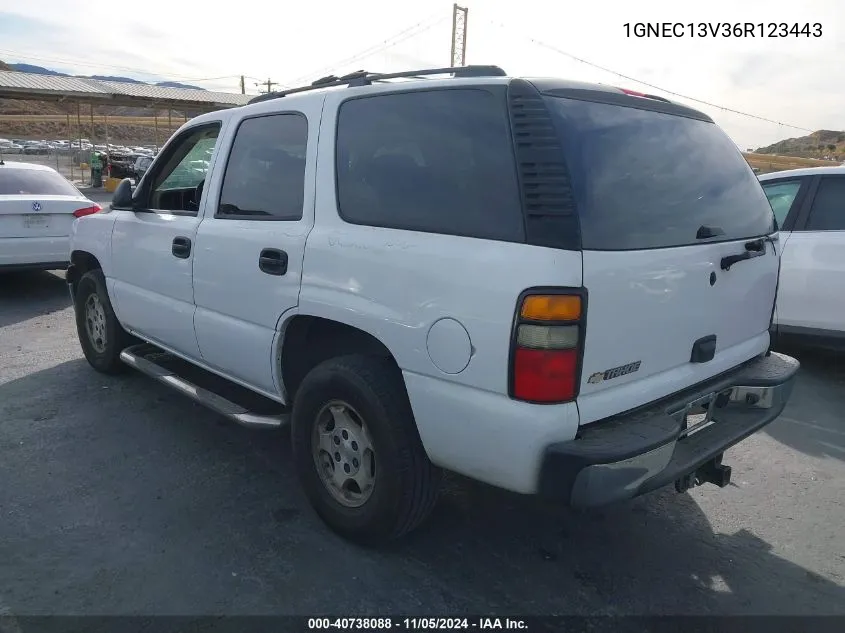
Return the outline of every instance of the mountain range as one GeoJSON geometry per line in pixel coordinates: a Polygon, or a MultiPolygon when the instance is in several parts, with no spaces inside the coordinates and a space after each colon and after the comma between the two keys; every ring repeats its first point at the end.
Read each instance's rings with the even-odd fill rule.
{"type": "MultiPolygon", "coordinates": [[[[122,76],[98,75],[72,75],[35,65],[23,63],[5,64],[10,70],[19,72],[43,75],[56,76],[85,78],[106,81],[124,82],[138,84],[149,83],[122,76]]],[[[172,81],[162,81],[151,84],[156,86],[200,90],[206,90],[198,86],[172,81]]]]}

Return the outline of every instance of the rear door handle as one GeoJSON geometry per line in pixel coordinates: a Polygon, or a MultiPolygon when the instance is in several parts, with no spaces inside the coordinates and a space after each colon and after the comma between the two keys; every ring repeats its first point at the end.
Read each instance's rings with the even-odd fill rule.
{"type": "Polygon", "coordinates": [[[766,251],[766,243],[764,239],[760,239],[750,241],[745,244],[745,251],[741,254],[737,254],[726,256],[721,258],[720,266],[722,270],[730,270],[731,266],[739,262],[765,255],[766,251]]]}
{"type": "Polygon", "coordinates": [[[264,273],[277,276],[281,276],[286,275],[288,263],[288,256],[286,252],[278,249],[266,248],[260,252],[259,261],[259,269],[264,273]]]}
{"type": "Polygon", "coordinates": [[[191,252],[191,241],[188,237],[176,236],[172,242],[172,253],[176,258],[185,259],[189,257],[191,252]]]}

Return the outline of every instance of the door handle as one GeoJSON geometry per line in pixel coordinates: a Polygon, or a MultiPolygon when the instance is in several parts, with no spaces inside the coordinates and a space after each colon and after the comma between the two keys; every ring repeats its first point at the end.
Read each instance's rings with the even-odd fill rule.
{"type": "Polygon", "coordinates": [[[286,252],[278,249],[266,248],[260,252],[259,261],[259,269],[266,274],[281,276],[285,275],[287,271],[288,261],[288,256],[286,252]]]}
{"type": "Polygon", "coordinates": [[[171,252],[174,256],[181,259],[185,259],[190,256],[191,248],[191,241],[189,238],[178,236],[173,239],[171,252]]]}

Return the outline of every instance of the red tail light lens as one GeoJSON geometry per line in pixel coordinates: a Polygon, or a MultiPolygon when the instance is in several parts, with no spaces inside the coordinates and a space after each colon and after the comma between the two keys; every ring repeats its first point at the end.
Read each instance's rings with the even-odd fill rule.
{"type": "Polygon", "coordinates": [[[523,400],[535,402],[561,402],[573,399],[575,394],[578,350],[542,350],[523,348],[516,348],[514,359],[514,397],[523,400]]]}
{"type": "Polygon", "coordinates": [[[642,97],[646,97],[648,96],[644,93],[636,91],[623,88],[619,88],[623,93],[632,96],[642,97]]]}
{"type": "Polygon", "coordinates": [[[73,212],[74,217],[78,218],[93,214],[98,212],[102,210],[101,206],[95,203],[93,206],[81,208],[73,212]]]}
{"type": "Polygon", "coordinates": [[[523,297],[517,308],[517,322],[514,333],[511,374],[511,396],[517,399],[537,403],[560,403],[574,400],[577,394],[580,370],[579,362],[583,333],[581,322],[584,314],[582,293],[576,291],[571,293],[541,294],[530,294],[523,297]]]}

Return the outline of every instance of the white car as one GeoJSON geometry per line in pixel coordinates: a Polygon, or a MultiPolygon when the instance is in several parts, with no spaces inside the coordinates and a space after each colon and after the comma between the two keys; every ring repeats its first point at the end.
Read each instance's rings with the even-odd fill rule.
{"type": "Polygon", "coordinates": [[[761,187],[736,146],[707,115],[664,99],[600,85],[509,77],[496,67],[464,67],[382,75],[359,74],[257,99],[247,106],[197,116],[169,139],[133,193],[129,179],[117,186],[110,210],[74,223],[69,283],[81,348],[92,368],[108,374],[130,366],[243,425],[273,429],[290,425],[294,466],[309,501],[327,524],[348,538],[371,541],[403,535],[421,522],[434,505],[443,468],[499,487],[583,507],[618,502],[674,483],[679,492],[704,482],[727,486],[731,472],[722,453],[776,418],[787,402],[799,363],[768,348],[779,262],[773,213],[761,187]],[[195,169],[185,167],[208,151],[211,159],[195,169]]]}
{"type": "Polygon", "coordinates": [[[87,198],[55,170],[43,165],[16,162],[0,161],[0,272],[19,269],[65,269],[69,262],[69,237],[74,219],[101,211],[101,206],[87,198]]]}
{"type": "Polygon", "coordinates": [[[780,226],[781,269],[773,331],[779,341],[833,348],[845,348],[845,166],[836,166],[782,171],[758,176],[780,226]]]}

